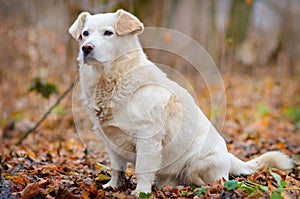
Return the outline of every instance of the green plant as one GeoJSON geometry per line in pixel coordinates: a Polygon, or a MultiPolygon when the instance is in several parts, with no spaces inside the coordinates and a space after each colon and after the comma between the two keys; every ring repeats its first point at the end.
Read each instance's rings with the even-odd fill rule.
{"type": "Polygon", "coordinates": [[[36,91],[36,93],[43,95],[41,96],[48,99],[49,98],[51,94],[58,94],[58,92],[56,86],[54,84],[42,81],[40,77],[35,77],[37,78],[32,79],[30,83],[30,87],[29,90],[30,92],[35,91],[36,91]]]}
{"type": "Polygon", "coordinates": [[[261,117],[263,117],[269,114],[269,110],[267,106],[266,106],[262,103],[258,103],[256,106],[257,109],[259,113],[260,118],[261,117]]]}
{"type": "Polygon", "coordinates": [[[233,190],[237,188],[246,189],[248,193],[249,194],[253,193],[255,190],[264,191],[268,191],[268,187],[258,184],[248,181],[239,182],[235,180],[230,180],[224,183],[225,188],[226,186],[227,191],[233,190]]]}
{"type": "Polygon", "coordinates": [[[148,193],[140,192],[140,193],[139,197],[142,198],[146,198],[146,199],[151,197],[152,196],[154,195],[150,193],[148,193]]]}
{"type": "MultiPolygon", "coordinates": [[[[257,191],[264,192],[268,192],[269,190],[267,186],[261,185],[247,180],[242,182],[239,182],[235,180],[229,180],[224,183],[224,188],[225,186],[227,191],[233,190],[237,188],[246,189],[248,193],[249,194],[250,194],[257,190],[257,191]]],[[[272,175],[276,182],[277,188],[271,192],[270,197],[270,199],[281,199],[284,192],[284,191],[289,190],[300,190],[300,188],[286,188],[287,184],[287,182],[283,180],[282,179],[280,175],[272,171],[272,168],[269,168],[268,172],[272,175]]]]}
{"type": "Polygon", "coordinates": [[[199,188],[201,189],[196,189],[193,194],[195,196],[200,196],[203,192],[203,194],[207,193],[208,189],[209,188],[199,188]]]}
{"type": "Polygon", "coordinates": [[[291,107],[284,109],[284,111],[283,112],[285,116],[292,119],[295,123],[295,124],[299,129],[300,125],[300,107],[294,107],[292,108],[291,107]]]}
{"type": "Polygon", "coordinates": [[[58,115],[62,115],[64,111],[64,110],[61,106],[57,105],[56,107],[55,105],[54,112],[56,112],[58,115]]]}

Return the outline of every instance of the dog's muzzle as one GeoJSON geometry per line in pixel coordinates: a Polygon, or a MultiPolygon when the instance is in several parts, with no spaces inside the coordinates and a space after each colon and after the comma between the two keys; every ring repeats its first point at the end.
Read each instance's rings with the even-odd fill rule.
{"type": "Polygon", "coordinates": [[[82,50],[84,57],[85,60],[89,54],[93,51],[95,46],[92,44],[88,43],[82,46],[82,50]]]}
{"type": "Polygon", "coordinates": [[[88,63],[90,64],[94,63],[99,64],[99,63],[102,64],[106,64],[107,62],[107,60],[102,61],[102,60],[97,59],[97,58],[93,52],[94,50],[95,52],[95,46],[93,44],[89,43],[85,44],[81,47],[81,50],[83,54],[83,59],[84,63],[88,63]]]}

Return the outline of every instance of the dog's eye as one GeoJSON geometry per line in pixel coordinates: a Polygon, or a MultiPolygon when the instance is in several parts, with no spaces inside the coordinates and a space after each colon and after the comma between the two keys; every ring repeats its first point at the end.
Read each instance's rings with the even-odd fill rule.
{"type": "Polygon", "coordinates": [[[83,36],[88,36],[89,34],[89,32],[88,31],[84,31],[83,34],[83,36]]]}
{"type": "Polygon", "coordinates": [[[108,30],[107,29],[104,33],[105,36],[110,36],[114,33],[112,31],[108,30]]]}

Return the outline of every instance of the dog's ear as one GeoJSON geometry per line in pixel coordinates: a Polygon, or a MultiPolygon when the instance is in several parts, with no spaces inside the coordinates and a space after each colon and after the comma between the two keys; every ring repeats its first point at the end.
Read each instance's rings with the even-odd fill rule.
{"type": "Polygon", "coordinates": [[[81,32],[84,24],[84,22],[87,16],[90,16],[90,13],[86,12],[82,12],[78,17],[74,23],[73,23],[69,29],[69,32],[78,42],[80,39],[81,32]]]}
{"type": "Polygon", "coordinates": [[[143,24],[140,22],[138,18],[128,12],[125,11],[121,9],[116,12],[118,16],[118,18],[115,25],[115,28],[118,35],[125,35],[130,33],[134,33],[139,34],[143,32],[144,28],[143,24]]]}

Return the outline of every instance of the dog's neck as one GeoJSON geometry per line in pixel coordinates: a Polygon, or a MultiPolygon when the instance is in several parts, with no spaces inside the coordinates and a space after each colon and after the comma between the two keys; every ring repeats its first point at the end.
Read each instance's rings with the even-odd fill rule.
{"type": "Polygon", "coordinates": [[[141,66],[139,65],[144,64],[147,59],[145,54],[144,53],[140,47],[139,49],[135,49],[131,51],[126,52],[126,54],[122,55],[109,65],[105,66],[103,73],[105,75],[113,72],[114,73],[117,71],[124,73],[134,67],[141,66]]]}

